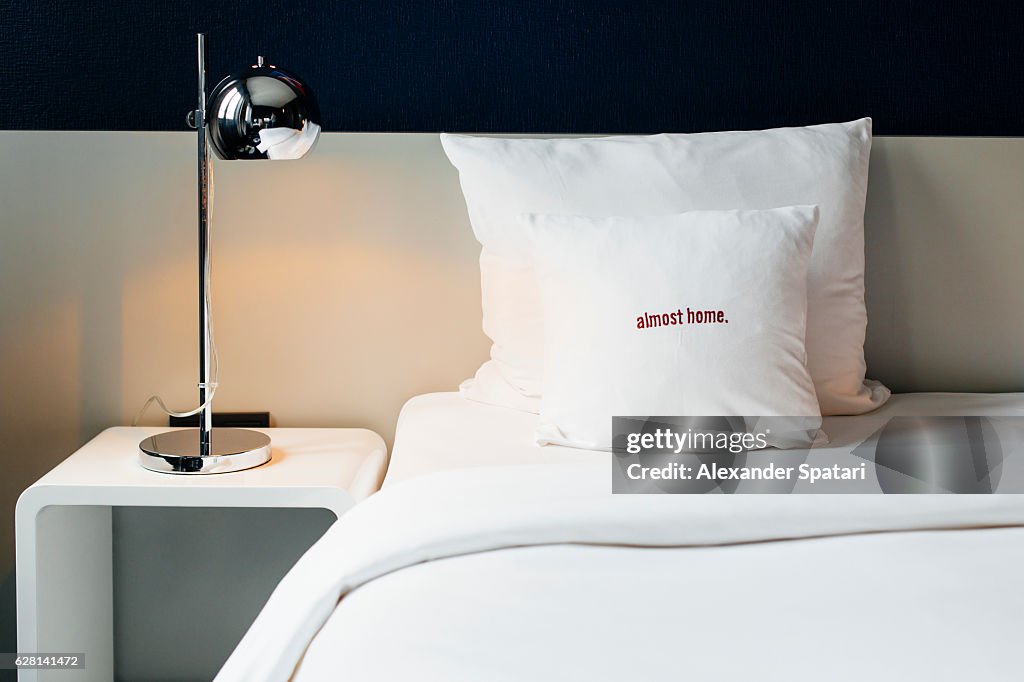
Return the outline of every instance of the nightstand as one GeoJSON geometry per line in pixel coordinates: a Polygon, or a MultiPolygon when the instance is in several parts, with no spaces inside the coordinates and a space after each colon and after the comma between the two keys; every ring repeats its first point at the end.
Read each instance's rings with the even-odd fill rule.
{"type": "MultiPolygon", "coordinates": [[[[168,429],[156,427],[116,427],[104,431],[22,493],[16,507],[18,646],[20,652],[85,653],[84,670],[21,670],[18,680],[114,680],[114,538],[112,518],[123,508],[227,508],[266,510],[260,514],[284,513],[295,509],[325,510],[337,517],[379,488],[387,467],[386,445],[378,434],[362,429],[265,429],[273,444],[272,461],[260,467],[229,474],[177,475],[145,471],[137,461],[138,442],[148,436],[168,429]]],[[[212,574],[201,556],[195,558],[194,580],[229,583],[230,576],[212,574]]],[[[274,553],[275,537],[254,530],[267,553],[274,553]]],[[[188,649],[189,642],[165,641],[164,647],[188,649]]],[[[196,636],[202,638],[204,623],[196,623],[196,636]]],[[[259,606],[248,604],[244,611],[258,611],[259,606]]],[[[280,530],[279,523],[266,526],[280,530]]]]}

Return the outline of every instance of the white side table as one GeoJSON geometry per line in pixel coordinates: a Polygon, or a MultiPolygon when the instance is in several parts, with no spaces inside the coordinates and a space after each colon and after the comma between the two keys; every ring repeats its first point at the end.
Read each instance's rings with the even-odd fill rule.
{"type": "Polygon", "coordinates": [[[153,427],[115,427],[104,431],[22,493],[16,508],[16,541],[18,648],[20,652],[85,652],[84,670],[20,670],[18,680],[114,680],[112,556],[112,507],[322,508],[339,516],[379,488],[387,467],[386,445],[378,434],[362,429],[266,429],[273,442],[273,460],[261,467],[235,473],[206,475],[174,475],[146,471],[136,462],[138,441],[167,428],[153,427]]]}

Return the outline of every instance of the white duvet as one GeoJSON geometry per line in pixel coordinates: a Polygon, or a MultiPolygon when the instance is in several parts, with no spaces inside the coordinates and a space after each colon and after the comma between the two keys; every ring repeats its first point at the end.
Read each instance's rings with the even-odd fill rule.
{"type": "Polygon", "coordinates": [[[412,479],[382,491],[341,518],[286,576],[216,679],[220,681],[298,680],[715,679],[1014,679],[1024,663],[1016,653],[1023,630],[1024,496],[713,495],[611,496],[610,471],[605,461],[599,464],[496,467],[441,472],[412,479]]]}

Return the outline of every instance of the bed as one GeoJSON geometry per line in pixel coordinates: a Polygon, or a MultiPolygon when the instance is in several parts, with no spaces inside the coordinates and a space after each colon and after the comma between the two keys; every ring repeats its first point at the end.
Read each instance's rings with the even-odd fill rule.
{"type": "MultiPolygon", "coordinates": [[[[1019,567],[1024,564],[1024,499],[1016,495],[926,496],[834,495],[610,495],[610,454],[531,444],[535,415],[473,402],[450,392],[415,397],[402,410],[385,489],[336,523],[284,579],[216,680],[522,680],[723,679],[798,680],[1015,679],[1020,670],[1019,637],[1024,627],[1024,590],[1019,589],[1019,567]]],[[[1024,416],[1024,394],[923,394],[895,395],[877,414],[1024,416]]],[[[1024,444],[1017,420],[997,420],[1001,442],[1008,451],[1024,444]]],[[[869,417],[826,418],[825,431],[853,434],[869,417]]],[[[830,448],[848,447],[847,438],[833,438],[830,448]]]]}
{"type": "MultiPolygon", "coordinates": [[[[492,342],[490,358],[454,393],[414,397],[401,411],[384,489],[338,521],[282,581],[217,678],[220,682],[355,680],[891,680],[1015,679],[1020,677],[1019,635],[1024,629],[1024,594],[1017,582],[1024,555],[1024,499],[1019,495],[771,495],[613,494],[612,415],[792,415],[822,419],[828,442],[817,442],[808,457],[850,459],[886,418],[977,415],[995,430],[1004,454],[1024,447],[1024,394],[910,393],[890,397],[890,389],[1019,390],[1020,358],[1011,348],[1020,328],[994,309],[959,304],[974,300],[1013,301],[1019,290],[993,274],[1018,226],[1005,222],[1005,208],[1019,192],[975,193],[959,154],[983,150],[975,141],[934,158],[922,151],[954,148],[941,140],[886,141],[870,172],[877,204],[866,204],[872,122],[860,121],[757,132],[560,139],[490,138],[442,134],[440,144],[457,173],[479,257],[483,332],[492,342]],[[711,313],[714,326],[689,319],[691,308],[711,313]]],[[[1000,178],[1020,178],[1004,161],[1020,156],[995,144],[1000,178]]],[[[475,300],[472,324],[444,324],[445,335],[457,340],[477,326],[475,300]]],[[[1019,457],[1003,459],[1001,473],[1021,478],[1019,457]]],[[[924,439],[949,445],[941,431],[924,430],[924,439]]]]}

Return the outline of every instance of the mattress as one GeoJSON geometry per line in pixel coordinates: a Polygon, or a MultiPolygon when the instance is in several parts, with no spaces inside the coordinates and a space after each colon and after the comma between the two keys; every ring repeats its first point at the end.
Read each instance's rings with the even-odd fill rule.
{"type": "MultiPolygon", "coordinates": [[[[384,486],[433,472],[463,468],[517,465],[607,462],[611,454],[556,446],[536,446],[533,437],[538,415],[467,400],[454,391],[417,396],[407,402],[399,417],[393,450],[384,486]]],[[[984,394],[956,393],[912,393],[894,395],[883,407],[867,415],[824,418],[823,427],[831,442],[823,448],[838,454],[847,452],[877,427],[880,418],[902,416],[1024,416],[1024,393],[984,394]]],[[[1015,442],[1024,447],[1024,437],[1018,425],[1003,442],[1015,442]]]]}

